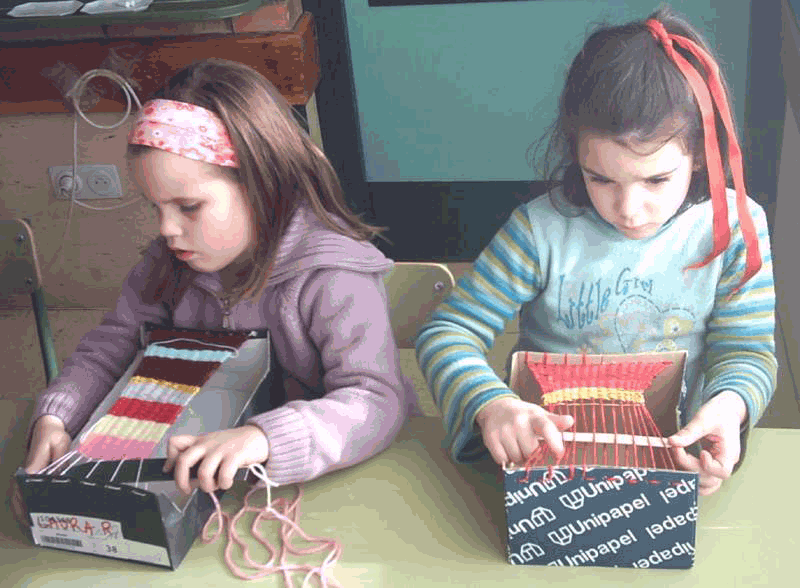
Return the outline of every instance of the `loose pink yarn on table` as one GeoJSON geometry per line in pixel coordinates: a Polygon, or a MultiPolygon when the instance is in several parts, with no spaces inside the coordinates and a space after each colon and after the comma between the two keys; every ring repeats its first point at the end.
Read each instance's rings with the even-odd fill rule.
{"type": "Polygon", "coordinates": [[[267,479],[263,465],[250,466],[250,471],[260,479],[265,487],[267,498],[266,505],[262,507],[251,505],[250,500],[254,493],[260,489],[260,485],[256,485],[245,495],[243,507],[231,518],[227,513],[223,512],[215,493],[210,494],[216,510],[203,527],[201,536],[204,543],[213,543],[218,539],[224,526],[227,536],[227,542],[224,552],[225,561],[232,573],[240,579],[253,580],[277,573],[282,573],[286,586],[293,587],[291,573],[307,572],[302,584],[304,588],[313,576],[318,576],[322,587],[334,586],[340,588],[341,586],[335,579],[326,577],[327,572],[337,561],[341,554],[342,548],[339,542],[333,539],[309,536],[298,526],[299,512],[299,505],[302,495],[302,487],[298,486],[296,497],[291,502],[285,498],[276,498],[273,502],[270,488],[273,483],[267,479]],[[235,526],[244,515],[251,512],[257,514],[251,526],[251,531],[254,538],[271,553],[269,561],[262,563],[254,561],[250,556],[248,547],[236,532],[235,526]],[[277,554],[276,549],[263,535],[258,529],[260,522],[270,520],[281,520],[280,536],[281,546],[277,564],[275,562],[277,554]],[[328,547],[329,551],[322,564],[316,566],[309,564],[291,564],[286,560],[289,553],[298,556],[308,555],[321,552],[328,547]],[[249,574],[233,561],[232,552],[234,543],[240,547],[245,563],[257,571],[249,574]],[[296,547],[290,541],[296,531],[305,541],[319,545],[303,548],[296,547]],[[213,535],[208,531],[215,520],[219,526],[213,535]]]}

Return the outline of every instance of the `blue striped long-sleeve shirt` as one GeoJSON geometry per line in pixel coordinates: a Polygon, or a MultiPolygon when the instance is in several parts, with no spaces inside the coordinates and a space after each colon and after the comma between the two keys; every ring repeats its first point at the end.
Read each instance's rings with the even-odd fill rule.
{"type": "Polygon", "coordinates": [[[513,393],[488,364],[487,354],[509,321],[519,314],[520,338],[514,349],[563,353],[627,353],[684,349],[688,352],[685,374],[687,396],[681,421],[684,425],[709,398],[724,390],[734,390],[746,400],[750,424],[756,424],[774,393],[777,369],[774,344],[775,298],[769,237],[764,209],[748,198],[748,205],[756,226],[762,260],[762,269],[731,297],[744,272],[745,249],[736,214],[735,195],[729,189],[728,202],[731,241],[724,253],[702,268],[686,270],[688,266],[705,258],[713,243],[711,201],[695,205],[666,223],[655,235],[643,240],[629,240],[590,209],[574,217],[560,213],[546,195],[519,207],[419,333],[416,358],[443,417],[452,456],[456,461],[470,461],[483,456],[486,451],[474,418],[490,400],[513,393]]]}

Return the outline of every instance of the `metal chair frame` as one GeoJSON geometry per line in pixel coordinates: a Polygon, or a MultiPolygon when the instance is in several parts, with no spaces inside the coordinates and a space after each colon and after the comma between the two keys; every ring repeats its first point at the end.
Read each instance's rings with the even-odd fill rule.
{"type": "Polygon", "coordinates": [[[56,355],[52,331],[48,315],[41,269],[38,258],[34,234],[29,222],[23,219],[0,220],[0,303],[15,308],[20,305],[18,298],[25,295],[29,296],[34,315],[47,384],[59,375],[59,366],[56,355]]]}

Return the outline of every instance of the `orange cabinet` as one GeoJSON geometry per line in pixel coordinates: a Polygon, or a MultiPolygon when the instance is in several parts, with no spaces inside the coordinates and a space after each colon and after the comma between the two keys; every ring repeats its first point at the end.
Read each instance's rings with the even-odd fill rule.
{"type": "MultiPolygon", "coordinates": [[[[320,70],[314,23],[311,13],[306,12],[300,17],[293,31],[268,33],[249,33],[137,38],[106,38],[66,42],[48,41],[0,43],[0,114],[47,113],[67,112],[58,85],[42,73],[56,66],[67,64],[81,73],[101,67],[110,54],[121,61],[133,82],[139,86],[137,93],[142,101],[147,100],[173,73],[193,61],[213,57],[238,61],[253,67],[274,83],[292,105],[306,105],[312,97],[320,78],[320,70]]],[[[125,102],[120,90],[113,84],[100,81],[96,86],[101,98],[89,112],[107,112],[122,111],[125,102]]]]}

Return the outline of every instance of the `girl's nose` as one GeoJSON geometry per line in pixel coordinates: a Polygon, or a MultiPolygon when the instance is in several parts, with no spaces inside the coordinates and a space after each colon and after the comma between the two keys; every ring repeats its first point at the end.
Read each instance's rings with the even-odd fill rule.
{"type": "Polygon", "coordinates": [[[627,221],[635,221],[640,214],[644,206],[645,195],[641,189],[634,185],[622,188],[617,202],[618,214],[627,221]]]}
{"type": "Polygon", "coordinates": [[[161,217],[160,222],[160,232],[162,236],[166,238],[180,236],[182,232],[180,224],[174,219],[172,215],[164,213],[161,217]]]}

